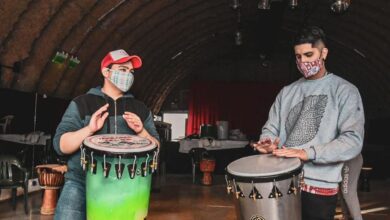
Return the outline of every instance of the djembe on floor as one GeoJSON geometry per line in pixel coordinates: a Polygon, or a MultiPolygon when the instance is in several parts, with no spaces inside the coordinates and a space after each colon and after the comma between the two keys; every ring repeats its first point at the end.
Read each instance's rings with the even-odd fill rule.
{"type": "Polygon", "coordinates": [[[205,185],[212,185],[212,173],[214,172],[216,163],[215,160],[216,159],[204,157],[200,162],[200,171],[203,172],[202,184],[205,185]]]}
{"type": "Polygon", "coordinates": [[[38,175],[38,179],[40,186],[44,189],[44,193],[42,201],[42,205],[40,211],[41,215],[52,215],[55,213],[55,209],[57,204],[58,194],[59,189],[63,186],[64,182],[64,174],[67,170],[67,166],[59,164],[44,164],[36,166],[37,171],[38,175]]]}

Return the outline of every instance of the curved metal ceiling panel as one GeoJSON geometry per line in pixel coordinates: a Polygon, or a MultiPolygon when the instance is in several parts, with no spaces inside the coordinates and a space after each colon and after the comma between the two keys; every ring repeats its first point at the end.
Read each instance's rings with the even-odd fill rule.
{"type": "MultiPolygon", "coordinates": [[[[196,78],[197,71],[206,62],[211,63],[219,59],[225,59],[231,54],[237,54],[233,34],[239,27],[244,35],[244,44],[239,51],[255,63],[259,53],[267,52],[271,59],[281,59],[281,53],[290,54],[292,50],[278,45],[291,41],[291,37],[304,23],[322,26],[326,30],[329,40],[331,58],[328,64],[332,69],[358,86],[372,109],[390,109],[390,64],[387,60],[389,56],[390,32],[390,3],[386,0],[364,1],[353,1],[347,13],[340,15],[330,13],[329,0],[310,1],[306,0],[306,10],[303,6],[294,11],[288,10],[286,1],[273,1],[270,12],[257,10],[257,1],[241,1],[241,24],[237,25],[237,12],[230,7],[232,1],[220,0],[211,1],[207,0],[181,1],[171,0],[148,1],[144,0],[133,1],[123,0],[52,0],[20,1],[2,0],[0,4],[0,64],[11,67],[15,62],[23,61],[21,73],[15,73],[9,68],[1,68],[1,87],[25,91],[37,92],[64,98],[71,98],[83,93],[91,87],[101,83],[100,60],[109,50],[121,48],[140,55],[143,59],[144,66],[136,74],[136,82],[132,91],[157,113],[167,96],[185,79],[196,78]],[[70,68],[66,63],[62,65],[50,62],[56,53],[63,51],[77,58],[82,62],[74,68],[70,68]]],[[[284,68],[272,66],[274,75],[266,75],[269,80],[290,82],[289,60],[285,60],[284,68]]]]}

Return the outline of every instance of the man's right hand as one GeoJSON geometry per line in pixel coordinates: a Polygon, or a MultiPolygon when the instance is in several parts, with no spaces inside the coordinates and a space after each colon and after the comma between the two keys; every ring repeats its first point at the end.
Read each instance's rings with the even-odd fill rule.
{"type": "Polygon", "coordinates": [[[108,116],[108,111],[109,104],[106,104],[100,108],[92,115],[88,126],[89,130],[91,133],[91,135],[102,128],[106,119],[108,116]]]}
{"type": "Polygon", "coordinates": [[[267,138],[267,139],[260,140],[257,142],[251,144],[252,147],[254,147],[254,149],[262,153],[272,153],[273,151],[273,150],[277,149],[279,144],[280,140],[279,138],[275,138],[275,139],[272,143],[271,139],[267,138]]]}

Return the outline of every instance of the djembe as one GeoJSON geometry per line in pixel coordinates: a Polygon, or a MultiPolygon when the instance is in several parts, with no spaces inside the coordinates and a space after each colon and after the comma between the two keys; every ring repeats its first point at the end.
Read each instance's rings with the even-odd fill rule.
{"type": "Polygon", "coordinates": [[[203,172],[202,184],[205,185],[212,185],[212,173],[214,172],[216,163],[214,158],[208,158],[204,157],[200,162],[200,171],[203,172]]]}
{"type": "Polygon", "coordinates": [[[227,190],[229,194],[233,192],[235,199],[237,219],[264,219],[271,220],[278,219],[301,220],[301,207],[300,182],[303,174],[302,171],[303,163],[297,158],[280,158],[267,154],[250,156],[239,159],[232,162],[227,166],[227,172],[226,176],[227,190]]]}
{"type": "Polygon", "coordinates": [[[44,189],[44,193],[42,201],[42,205],[40,211],[41,215],[52,215],[55,213],[55,209],[57,204],[58,194],[59,189],[63,186],[64,182],[64,174],[67,170],[67,166],[59,164],[44,164],[36,166],[37,174],[38,172],[38,179],[40,186],[44,189]]]}
{"type": "Polygon", "coordinates": [[[156,145],[147,139],[135,135],[119,134],[108,134],[106,135],[97,135],[86,138],[83,142],[83,146],[81,150],[81,160],[83,168],[86,173],[86,203],[87,219],[100,220],[113,219],[144,220],[147,216],[149,203],[152,174],[157,168],[158,149],[156,145]]]}

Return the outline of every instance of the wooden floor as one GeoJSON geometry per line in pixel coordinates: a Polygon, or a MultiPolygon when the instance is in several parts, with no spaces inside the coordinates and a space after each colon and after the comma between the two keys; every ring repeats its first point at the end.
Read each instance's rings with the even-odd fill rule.
{"type": "MultiPolygon", "coordinates": [[[[192,184],[191,176],[187,175],[168,175],[162,185],[160,192],[152,193],[151,198],[148,220],[207,220],[211,219],[232,220],[236,219],[235,214],[235,209],[232,201],[232,197],[227,195],[223,177],[219,176],[216,177],[213,186],[204,186],[192,184]]],[[[371,180],[371,192],[359,192],[363,216],[365,220],[390,220],[390,181],[380,180],[371,180]]],[[[23,198],[19,196],[18,201],[17,208],[14,212],[9,201],[4,201],[0,203],[0,219],[26,219],[52,220],[53,216],[42,216],[39,211],[41,204],[41,192],[35,192],[29,195],[29,199],[30,211],[28,215],[24,215],[23,202],[23,198]]],[[[335,219],[338,219],[339,214],[339,207],[335,219]]]]}

